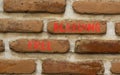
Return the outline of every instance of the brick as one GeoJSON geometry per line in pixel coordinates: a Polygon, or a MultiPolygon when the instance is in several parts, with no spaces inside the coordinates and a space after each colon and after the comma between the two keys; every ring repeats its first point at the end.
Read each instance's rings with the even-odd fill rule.
{"type": "Polygon", "coordinates": [[[10,43],[10,47],[13,51],[20,52],[38,52],[53,53],[64,53],[68,52],[70,48],[69,41],[67,40],[60,40],[46,39],[42,40],[32,39],[27,40],[29,39],[19,39],[15,41],[13,41],[10,43]],[[36,45],[37,47],[38,48],[35,47],[36,45]],[[31,46],[30,44],[31,41],[31,46]],[[49,41],[49,45],[48,43],[49,41]],[[44,42],[44,46],[43,44],[44,42]]]}
{"type": "Polygon", "coordinates": [[[4,0],[4,11],[7,12],[42,12],[57,13],[63,13],[65,11],[66,1],[67,0],[4,0]]]}
{"type": "Polygon", "coordinates": [[[114,1],[109,2],[111,1],[107,2],[109,1],[105,2],[99,1],[100,2],[94,1],[75,1],[73,4],[73,8],[75,12],[83,14],[120,14],[120,10],[118,10],[120,6],[120,2],[114,2],[116,1],[112,2],[114,1]]]}
{"type": "Polygon", "coordinates": [[[79,62],[75,62],[61,61],[57,61],[49,59],[45,60],[44,60],[42,64],[42,73],[45,74],[70,74],[77,75],[75,74],[80,75],[97,75],[102,74],[104,70],[103,67],[102,62],[100,61],[93,61],[79,62]]]}
{"type": "Polygon", "coordinates": [[[30,74],[34,72],[35,72],[36,66],[35,62],[32,60],[0,60],[0,73],[5,74],[30,74]]]}
{"type": "Polygon", "coordinates": [[[115,27],[115,31],[117,35],[120,35],[120,23],[116,23],[115,27]]]}
{"type": "Polygon", "coordinates": [[[83,39],[85,40],[80,40],[76,41],[75,50],[76,53],[120,53],[120,40],[99,40],[95,39],[97,40],[93,40],[83,39]]]}
{"type": "Polygon", "coordinates": [[[111,71],[112,73],[116,74],[120,74],[120,67],[117,66],[120,66],[120,62],[118,61],[119,62],[115,61],[117,62],[112,62],[111,71]]]}
{"type": "Polygon", "coordinates": [[[18,32],[42,32],[43,28],[43,22],[38,20],[22,20],[8,19],[0,19],[0,32],[15,32],[13,33],[18,32]]]}
{"type": "Polygon", "coordinates": [[[88,21],[78,20],[74,20],[68,21],[70,20],[64,20],[60,21],[56,20],[57,21],[52,21],[48,23],[48,27],[47,28],[48,32],[54,34],[59,34],[57,33],[62,34],[102,34],[106,33],[107,25],[108,24],[104,21],[88,21]]]}
{"type": "Polygon", "coordinates": [[[5,49],[4,50],[4,45],[2,40],[0,40],[0,52],[4,51],[5,49]]]}

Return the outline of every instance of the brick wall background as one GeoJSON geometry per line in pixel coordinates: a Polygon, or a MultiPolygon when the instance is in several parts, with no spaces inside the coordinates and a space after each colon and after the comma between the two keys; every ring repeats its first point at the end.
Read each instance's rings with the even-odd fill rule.
{"type": "Polygon", "coordinates": [[[56,75],[60,74],[61,75],[95,75],[115,75],[120,74],[120,54],[119,56],[120,50],[120,41],[119,33],[120,35],[119,27],[120,29],[119,24],[115,24],[120,22],[120,9],[119,11],[120,4],[120,0],[65,0],[12,0],[0,0],[0,41],[1,39],[0,46],[0,74],[3,75],[51,75],[56,74],[56,75]],[[48,32],[47,27],[51,21],[60,21],[62,20],[63,22],[64,20],[73,21],[80,20],[92,22],[93,21],[103,21],[105,22],[103,28],[100,30],[103,30],[102,34],[100,33],[92,34],[94,33],[89,33],[85,32],[76,34],[74,33],[70,34],[66,33],[59,34],[52,34],[48,32]],[[27,47],[26,42],[31,39],[42,40],[47,39],[47,41],[52,41],[52,51],[35,51],[34,49],[30,50],[26,49],[27,47]],[[84,1],[83,3],[81,2],[76,2],[77,1],[84,1]],[[75,2],[77,4],[72,4],[75,2]],[[74,8],[71,6],[75,6],[74,8]],[[3,44],[2,42],[3,39],[3,44]]]}

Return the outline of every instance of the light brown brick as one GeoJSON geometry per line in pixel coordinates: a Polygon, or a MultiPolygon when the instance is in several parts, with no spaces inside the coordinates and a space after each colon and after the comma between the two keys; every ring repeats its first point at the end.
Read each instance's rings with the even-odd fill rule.
{"type": "Polygon", "coordinates": [[[92,61],[78,62],[74,62],[62,61],[58,61],[47,59],[49,60],[44,60],[42,64],[42,70],[43,68],[42,73],[45,74],[66,74],[81,75],[95,75],[102,74],[104,70],[103,71],[103,67],[102,62],[98,61],[92,61]]]}
{"type": "Polygon", "coordinates": [[[4,50],[4,45],[2,40],[0,40],[0,52],[4,51],[5,49],[4,50]]]}
{"type": "Polygon", "coordinates": [[[75,1],[73,4],[73,9],[78,13],[82,13],[83,14],[87,13],[88,14],[120,14],[120,10],[118,10],[120,6],[120,2],[117,2],[113,1],[115,2],[111,1],[112,2],[108,1],[110,2],[106,1],[107,2],[99,1],[100,2],[96,1],[75,1]]]}
{"type": "Polygon", "coordinates": [[[35,72],[36,66],[35,62],[32,60],[0,60],[0,73],[3,74],[30,74],[34,72],[35,72]]]}
{"type": "Polygon", "coordinates": [[[76,48],[75,46],[75,52],[78,53],[120,53],[120,40],[92,40],[82,39],[84,40],[80,40],[76,41],[76,46],[75,44],[76,48]]]}
{"type": "Polygon", "coordinates": [[[63,13],[65,11],[66,1],[67,0],[4,0],[4,11],[9,12],[43,12],[58,13],[63,13]]]}
{"type": "Polygon", "coordinates": [[[1,17],[0,22],[0,32],[15,32],[13,33],[18,32],[42,32],[43,28],[43,22],[38,20],[22,20],[8,19],[2,19],[1,17]]]}
{"type": "Polygon", "coordinates": [[[116,74],[120,74],[120,69],[119,65],[120,67],[120,62],[118,61],[119,62],[115,61],[117,62],[112,62],[111,71],[112,73],[116,74]]]}
{"type": "Polygon", "coordinates": [[[120,23],[116,23],[115,27],[115,31],[117,35],[120,35],[120,23]]]}
{"type": "Polygon", "coordinates": [[[60,33],[58,34],[101,34],[106,33],[107,25],[106,27],[107,23],[104,21],[90,21],[76,20],[68,21],[70,20],[64,20],[60,21],[52,21],[48,23],[48,27],[47,28],[48,32],[56,34],[60,33]]]}
{"type": "Polygon", "coordinates": [[[32,39],[27,40],[29,39],[19,39],[10,43],[10,47],[13,51],[20,52],[38,52],[53,53],[64,53],[68,52],[70,48],[69,41],[67,40],[61,40],[47,39],[42,40],[32,39]],[[35,42],[39,42],[39,44],[37,45],[35,43],[35,42]],[[32,44],[33,45],[30,45],[30,41],[32,44]],[[45,45],[42,45],[42,41],[44,44],[45,45]],[[34,46],[38,46],[37,48],[34,46]],[[49,41],[49,45],[48,43],[49,41]]]}

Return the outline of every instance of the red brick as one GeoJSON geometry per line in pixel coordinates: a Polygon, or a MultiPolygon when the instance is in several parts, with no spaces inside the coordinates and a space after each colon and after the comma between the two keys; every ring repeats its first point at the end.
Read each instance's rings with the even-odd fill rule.
{"type": "Polygon", "coordinates": [[[8,19],[0,19],[0,32],[42,32],[43,28],[43,22],[38,20],[22,20],[8,19]]]}
{"type": "Polygon", "coordinates": [[[118,10],[120,6],[120,2],[117,2],[113,1],[115,2],[111,1],[112,2],[108,1],[110,2],[106,1],[108,2],[98,1],[100,2],[96,1],[75,1],[73,4],[73,9],[78,13],[80,13],[85,14],[83,13],[92,14],[120,14],[120,10],[118,10]]]}
{"type": "Polygon", "coordinates": [[[30,74],[34,72],[35,72],[36,66],[35,62],[32,60],[0,60],[0,73],[3,74],[30,74]]]}
{"type": "Polygon", "coordinates": [[[106,33],[107,25],[106,27],[107,23],[104,21],[90,21],[76,20],[68,21],[70,20],[63,20],[61,21],[52,21],[48,23],[48,27],[47,28],[48,32],[56,34],[58,33],[61,34],[101,34],[106,33]],[[75,26],[77,27],[74,27],[75,26]],[[61,31],[62,30],[64,31],[61,31]]]}
{"type": "Polygon", "coordinates": [[[120,62],[118,61],[119,62],[115,61],[117,62],[112,62],[111,71],[112,73],[116,74],[120,74],[120,69],[119,65],[120,67],[120,62]]]}
{"type": "Polygon", "coordinates": [[[76,46],[75,44],[76,48],[75,46],[75,52],[80,53],[120,53],[120,40],[91,40],[83,39],[85,40],[80,40],[76,41],[76,46]]]}
{"type": "Polygon", "coordinates": [[[104,70],[103,67],[102,62],[98,61],[93,61],[79,62],[75,62],[61,61],[50,60],[46,59],[48,60],[44,60],[42,64],[42,70],[43,68],[42,73],[45,74],[70,74],[77,75],[75,74],[80,75],[95,75],[102,74],[104,70]]]}
{"type": "Polygon", "coordinates": [[[4,51],[5,49],[4,50],[4,45],[2,40],[0,40],[0,52],[4,51]]]}
{"type": "Polygon", "coordinates": [[[29,39],[19,39],[10,43],[10,47],[13,51],[20,52],[38,52],[53,53],[64,53],[68,52],[70,48],[69,41],[67,40],[60,40],[46,39],[42,40],[32,39],[27,40],[29,39]],[[40,43],[38,48],[35,48],[34,44],[35,45],[34,41],[38,42],[42,42],[40,43]],[[32,42],[32,46],[31,44],[29,48],[28,46],[29,42],[32,42]],[[45,43],[49,43],[48,42],[50,43],[49,48],[51,49],[48,49],[48,44],[45,43]],[[43,42],[44,42],[44,45],[40,44],[43,42]],[[44,46],[44,50],[43,48],[44,46]]]}
{"type": "Polygon", "coordinates": [[[4,0],[4,11],[9,12],[43,12],[58,13],[63,13],[65,11],[66,1],[67,0],[4,0]]]}
{"type": "Polygon", "coordinates": [[[117,35],[120,35],[120,23],[116,23],[115,27],[115,31],[117,35]]]}

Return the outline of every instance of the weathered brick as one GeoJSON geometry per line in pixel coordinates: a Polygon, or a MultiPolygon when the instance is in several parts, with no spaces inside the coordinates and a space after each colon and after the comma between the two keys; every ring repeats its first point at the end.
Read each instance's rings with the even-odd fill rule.
{"type": "Polygon", "coordinates": [[[0,32],[42,32],[43,28],[43,22],[38,20],[22,20],[8,19],[2,19],[1,17],[0,22],[0,32]]]}
{"type": "Polygon", "coordinates": [[[43,12],[58,13],[63,13],[65,11],[66,1],[67,0],[4,0],[4,11],[9,12],[43,12]]]}
{"type": "Polygon", "coordinates": [[[115,2],[110,1],[112,2],[108,1],[110,2],[106,1],[108,2],[98,1],[100,2],[96,1],[75,1],[73,4],[73,8],[77,13],[81,13],[85,14],[83,13],[92,14],[120,14],[120,10],[118,10],[120,6],[120,2],[117,2],[113,1],[115,2]]]}
{"type": "Polygon", "coordinates": [[[0,40],[0,52],[4,51],[4,45],[2,40],[0,40]]]}
{"type": "Polygon", "coordinates": [[[75,52],[80,53],[120,53],[120,40],[91,40],[83,39],[85,40],[80,40],[76,41],[76,46],[75,44],[76,48],[75,46],[75,52]]]}
{"type": "Polygon", "coordinates": [[[34,72],[35,72],[36,66],[35,62],[32,60],[0,60],[0,73],[5,74],[30,74],[34,72]]]}
{"type": "Polygon", "coordinates": [[[120,35],[120,23],[116,23],[115,27],[115,31],[117,35],[120,35]]]}
{"type": "Polygon", "coordinates": [[[77,75],[75,74],[80,75],[97,75],[103,73],[104,69],[103,68],[102,62],[100,61],[93,61],[79,62],[74,62],[62,61],[58,61],[47,59],[48,60],[44,60],[42,64],[42,70],[43,68],[42,73],[45,74],[70,74],[77,75]]]}
{"type": "Polygon", "coordinates": [[[31,39],[27,40],[29,39],[20,39],[15,41],[14,41],[10,43],[10,47],[13,51],[20,52],[38,52],[53,53],[64,53],[68,52],[70,48],[69,41],[67,40],[59,40],[47,39],[41,40],[33,39],[29,40],[31,39]],[[34,47],[39,46],[36,48],[34,47]],[[49,43],[49,44],[46,43],[50,42],[49,43]],[[29,44],[32,43],[32,45],[29,44]],[[42,44],[43,42],[44,44],[45,45],[42,44]],[[28,47],[29,46],[31,47],[28,47]]]}
{"type": "Polygon", "coordinates": [[[115,61],[117,62],[112,62],[111,71],[112,73],[116,74],[120,74],[120,69],[119,65],[120,67],[120,62],[118,61],[119,62],[115,61]]]}
{"type": "Polygon", "coordinates": [[[106,27],[107,23],[104,21],[90,21],[76,20],[68,21],[70,20],[63,20],[61,21],[53,21],[48,23],[48,27],[47,28],[48,32],[56,34],[58,33],[63,34],[101,34],[106,33],[107,25],[106,27]]]}

